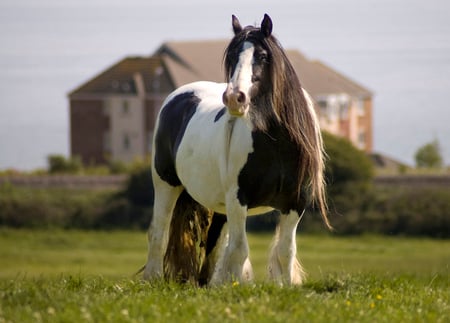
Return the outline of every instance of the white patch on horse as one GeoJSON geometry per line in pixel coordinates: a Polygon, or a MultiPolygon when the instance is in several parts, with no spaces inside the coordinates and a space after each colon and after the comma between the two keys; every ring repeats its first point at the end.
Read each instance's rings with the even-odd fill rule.
{"type": "Polygon", "coordinates": [[[253,150],[250,124],[243,118],[236,118],[227,114],[215,122],[215,117],[223,105],[221,101],[221,95],[227,85],[208,82],[197,82],[184,87],[184,91],[194,91],[195,95],[201,100],[185,131],[184,135],[180,143],[176,157],[176,166],[177,174],[189,194],[200,204],[221,214],[226,214],[225,202],[226,194],[230,188],[238,186],[237,180],[240,172],[247,161],[247,157],[253,150]]]}

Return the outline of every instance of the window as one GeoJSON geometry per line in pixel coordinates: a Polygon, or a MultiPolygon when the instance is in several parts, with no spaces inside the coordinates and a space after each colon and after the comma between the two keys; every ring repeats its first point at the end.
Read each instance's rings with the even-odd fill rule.
{"type": "Polygon", "coordinates": [[[327,102],[326,99],[320,99],[322,100],[318,100],[317,102],[321,109],[322,109],[326,110],[327,106],[327,102]]]}
{"type": "Polygon", "coordinates": [[[339,105],[339,116],[341,120],[347,120],[348,118],[348,114],[349,106],[347,102],[341,102],[339,105]]]}
{"type": "Polygon", "coordinates": [[[154,78],[152,84],[153,89],[155,93],[159,93],[160,92],[161,84],[161,77],[163,73],[163,68],[161,67],[157,67],[154,72],[154,78]]]}
{"type": "Polygon", "coordinates": [[[350,102],[350,99],[348,95],[344,93],[343,93],[338,96],[337,95],[339,119],[343,120],[347,120],[348,118],[348,114],[350,102]]]}
{"type": "Polygon", "coordinates": [[[320,110],[320,116],[323,117],[327,117],[328,104],[327,103],[326,99],[319,99],[317,102],[319,106],[320,110]]]}
{"type": "Polygon", "coordinates": [[[355,103],[357,110],[358,116],[364,116],[365,114],[365,108],[364,101],[360,99],[357,99],[355,102],[355,103]]]}
{"type": "Polygon", "coordinates": [[[109,131],[103,133],[103,151],[106,152],[110,152],[111,150],[111,135],[109,131]]]}
{"type": "Polygon", "coordinates": [[[339,97],[335,95],[330,95],[328,96],[322,96],[318,98],[317,97],[317,102],[320,108],[320,117],[325,119],[330,122],[334,122],[334,121],[338,120],[341,114],[339,97]]]}
{"type": "Polygon", "coordinates": [[[337,118],[338,120],[339,112],[339,106],[337,102],[333,98],[329,98],[331,99],[328,102],[328,119],[331,121],[335,121],[337,118]]]}
{"type": "Polygon", "coordinates": [[[365,131],[360,131],[358,137],[358,146],[360,149],[364,149],[366,145],[366,135],[365,131]]]}
{"type": "Polygon", "coordinates": [[[123,137],[123,143],[122,145],[124,150],[127,151],[129,150],[131,145],[130,138],[128,134],[124,134],[123,137]]]}
{"type": "Polygon", "coordinates": [[[110,102],[108,100],[104,100],[102,103],[102,111],[103,115],[108,117],[110,114],[110,102]]]}
{"type": "Polygon", "coordinates": [[[123,83],[122,83],[121,87],[124,92],[130,92],[131,88],[131,85],[129,83],[125,82],[123,83]]]}
{"type": "Polygon", "coordinates": [[[129,102],[126,100],[125,99],[122,103],[122,114],[125,116],[129,114],[129,102]]]}

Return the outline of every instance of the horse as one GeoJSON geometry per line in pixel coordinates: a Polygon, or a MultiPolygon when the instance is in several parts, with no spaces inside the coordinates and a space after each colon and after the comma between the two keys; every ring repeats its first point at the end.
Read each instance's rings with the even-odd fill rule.
{"type": "Polygon", "coordinates": [[[145,280],[180,276],[184,280],[216,285],[232,282],[245,282],[253,278],[246,232],[246,217],[275,210],[281,213],[270,252],[268,270],[269,278],[280,284],[302,284],[304,273],[296,254],[296,229],[306,207],[313,205],[321,214],[325,225],[331,228],[327,215],[324,176],[324,153],[321,133],[311,97],[303,88],[281,45],[272,34],[273,25],[270,17],[265,14],[260,27],[250,26],[242,27],[237,17],[232,15],[233,37],[224,53],[224,66],[226,83],[200,81],[182,86],[170,94],[163,103],[156,122],[152,156],[152,174],[155,194],[153,215],[148,232],[148,260],[143,269],[145,280]]]}

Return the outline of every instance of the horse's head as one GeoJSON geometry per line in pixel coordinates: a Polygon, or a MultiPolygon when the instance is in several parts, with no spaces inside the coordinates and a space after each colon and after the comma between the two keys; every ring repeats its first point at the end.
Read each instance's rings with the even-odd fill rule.
{"type": "Polygon", "coordinates": [[[270,62],[272,58],[269,46],[267,40],[271,38],[272,28],[272,22],[270,17],[266,14],[261,24],[260,28],[249,26],[243,28],[237,18],[233,14],[232,19],[232,26],[235,35],[228,46],[225,52],[224,62],[226,77],[228,84],[223,96],[223,102],[227,107],[230,114],[236,116],[242,116],[246,115],[253,100],[266,90],[270,83],[270,62]]]}

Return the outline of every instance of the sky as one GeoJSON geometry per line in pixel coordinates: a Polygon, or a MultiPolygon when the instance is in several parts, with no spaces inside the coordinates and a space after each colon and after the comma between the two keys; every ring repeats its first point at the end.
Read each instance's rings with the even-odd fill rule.
{"type": "Polygon", "coordinates": [[[14,168],[26,170],[45,167],[47,156],[51,154],[69,155],[69,104],[67,96],[69,92],[126,56],[148,56],[165,41],[224,39],[231,37],[231,14],[236,14],[244,25],[259,24],[265,12],[270,15],[274,23],[274,33],[285,48],[301,50],[308,58],[320,60],[374,92],[374,140],[375,150],[413,165],[415,151],[422,145],[435,139],[439,140],[445,162],[450,165],[450,110],[447,106],[450,81],[450,2],[446,0],[373,0],[361,1],[357,0],[227,1],[195,0],[182,2],[173,0],[158,1],[140,0],[0,0],[0,169],[14,168]]]}

